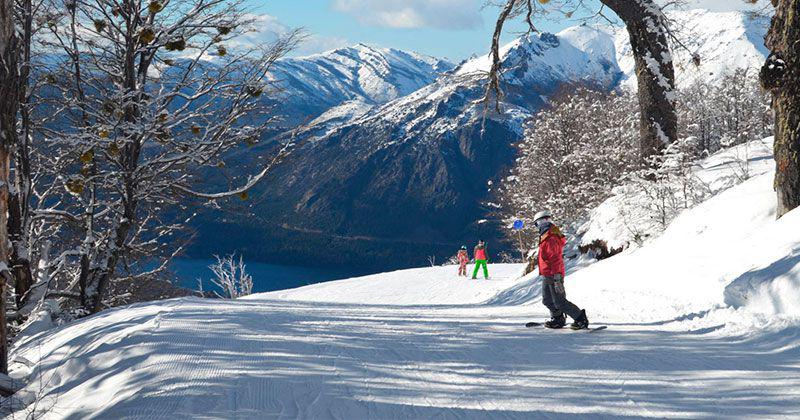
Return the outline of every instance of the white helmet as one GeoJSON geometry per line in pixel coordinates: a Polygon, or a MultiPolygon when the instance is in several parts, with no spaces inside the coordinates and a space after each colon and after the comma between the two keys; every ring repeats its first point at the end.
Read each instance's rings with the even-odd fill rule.
{"type": "Polygon", "coordinates": [[[552,216],[551,212],[546,210],[537,213],[534,217],[534,223],[542,219],[547,218],[551,218],[552,216]]]}

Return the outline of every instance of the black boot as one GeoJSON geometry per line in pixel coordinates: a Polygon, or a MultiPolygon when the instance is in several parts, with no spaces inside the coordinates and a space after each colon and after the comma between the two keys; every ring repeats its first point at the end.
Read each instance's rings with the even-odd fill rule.
{"type": "Polygon", "coordinates": [[[589,327],[589,323],[585,310],[581,310],[581,313],[579,317],[571,324],[570,328],[574,330],[577,330],[586,329],[589,327]]]}
{"type": "Polygon", "coordinates": [[[563,314],[559,315],[561,316],[556,316],[551,318],[550,320],[545,322],[544,326],[547,328],[555,329],[559,329],[565,326],[566,324],[566,316],[563,314]]]}

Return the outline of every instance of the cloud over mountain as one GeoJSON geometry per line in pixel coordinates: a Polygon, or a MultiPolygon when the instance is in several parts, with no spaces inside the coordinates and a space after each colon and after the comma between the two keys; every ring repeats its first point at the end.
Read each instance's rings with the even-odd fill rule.
{"type": "Polygon", "coordinates": [[[402,1],[390,0],[334,0],[333,9],[352,15],[362,24],[394,28],[430,28],[452,30],[479,28],[483,24],[478,0],[406,0],[402,1]]]}
{"type": "MultiPolygon", "coordinates": [[[[235,41],[235,45],[243,47],[252,47],[271,43],[290,32],[292,28],[280,21],[277,17],[267,14],[250,15],[252,21],[247,33],[239,37],[235,41]]],[[[334,37],[324,36],[310,32],[308,35],[293,53],[296,55],[304,55],[318,53],[331,50],[349,45],[353,42],[341,37],[334,37]]]]}

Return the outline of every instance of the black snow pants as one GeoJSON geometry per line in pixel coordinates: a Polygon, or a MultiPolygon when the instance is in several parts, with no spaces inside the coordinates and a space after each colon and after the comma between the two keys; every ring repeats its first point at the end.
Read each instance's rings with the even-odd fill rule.
{"type": "Polygon", "coordinates": [[[553,318],[562,316],[562,314],[566,314],[574,320],[581,316],[581,311],[576,305],[566,299],[566,295],[564,287],[564,279],[560,274],[552,277],[543,276],[542,281],[542,302],[549,310],[553,318]]]}

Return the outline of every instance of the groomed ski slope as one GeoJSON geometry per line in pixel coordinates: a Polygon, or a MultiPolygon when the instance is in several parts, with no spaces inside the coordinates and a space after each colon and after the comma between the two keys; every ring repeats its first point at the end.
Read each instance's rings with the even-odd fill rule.
{"type": "Polygon", "coordinates": [[[610,328],[594,333],[523,328],[525,321],[546,319],[535,277],[517,278],[521,265],[490,265],[490,281],[456,278],[454,267],[416,269],[321,284],[229,301],[186,298],[111,310],[19,343],[12,353],[14,376],[30,374],[25,365],[37,367],[25,392],[38,395],[42,418],[165,419],[188,418],[335,418],[339,419],[436,418],[596,418],[619,417],[650,418],[798,418],[800,408],[800,210],[775,222],[770,170],[683,213],[662,236],[643,247],[567,274],[567,295],[587,310],[592,321],[610,328]]]}

